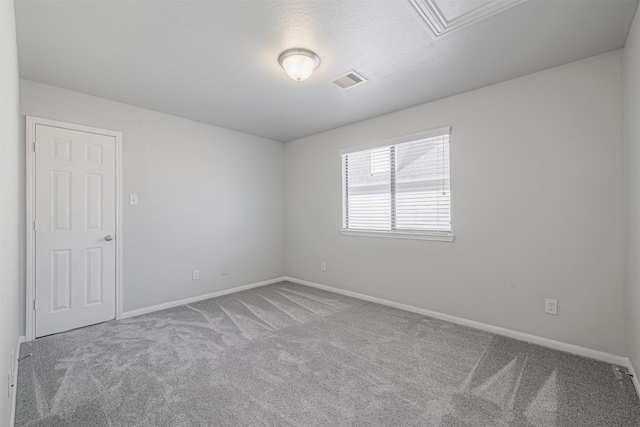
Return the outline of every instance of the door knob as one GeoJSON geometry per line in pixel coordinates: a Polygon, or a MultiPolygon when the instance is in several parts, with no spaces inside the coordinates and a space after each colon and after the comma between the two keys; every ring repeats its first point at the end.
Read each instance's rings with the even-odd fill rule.
{"type": "Polygon", "coordinates": [[[109,241],[113,240],[113,237],[110,235],[106,235],[104,239],[107,241],[109,241]]]}

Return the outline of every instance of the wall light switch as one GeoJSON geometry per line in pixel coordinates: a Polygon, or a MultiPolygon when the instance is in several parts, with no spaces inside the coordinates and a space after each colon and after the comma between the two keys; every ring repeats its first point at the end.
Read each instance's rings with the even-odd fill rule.
{"type": "Polygon", "coordinates": [[[138,204],[138,194],[130,194],[129,199],[129,204],[132,206],[137,206],[138,204]]]}
{"type": "Polygon", "coordinates": [[[192,279],[195,280],[199,280],[200,277],[200,273],[198,269],[194,269],[192,273],[192,279]]]}

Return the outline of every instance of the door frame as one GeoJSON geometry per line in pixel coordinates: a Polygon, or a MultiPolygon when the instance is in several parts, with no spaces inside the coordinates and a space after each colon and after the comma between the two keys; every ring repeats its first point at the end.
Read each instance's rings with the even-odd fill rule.
{"type": "Polygon", "coordinates": [[[115,177],[116,181],[115,190],[116,209],[115,244],[116,257],[115,262],[115,293],[115,320],[122,319],[122,269],[123,265],[122,200],[122,133],[118,131],[113,131],[31,116],[26,116],[26,240],[26,294],[25,323],[26,341],[34,340],[36,335],[35,302],[36,291],[35,274],[35,254],[36,246],[34,224],[35,212],[35,145],[36,125],[42,125],[115,137],[115,162],[116,166],[115,177]]]}

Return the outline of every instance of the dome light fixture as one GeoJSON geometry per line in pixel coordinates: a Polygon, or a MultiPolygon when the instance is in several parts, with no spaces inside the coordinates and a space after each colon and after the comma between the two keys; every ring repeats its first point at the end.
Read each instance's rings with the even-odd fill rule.
{"type": "Polygon", "coordinates": [[[320,64],[320,58],[313,52],[307,49],[301,48],[294,48],[286,50],[280,54],[278,61],[282,67],[290,77],[298,82],[307,79],[320,64]]]}

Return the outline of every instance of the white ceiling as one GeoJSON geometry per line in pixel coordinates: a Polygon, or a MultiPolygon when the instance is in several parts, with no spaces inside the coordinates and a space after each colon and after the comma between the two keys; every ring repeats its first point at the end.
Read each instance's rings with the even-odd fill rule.
{"type": "MultiPolygon", "coordinates": [[[[637,0],[529,0],[489,18],[433,39],[403,0],[312,0],[198,1],[19,1],[15,1],[20,73],[24,78],[281,141],[286,141],[535,72],[623,47],[637,6],[637,0]],[[298,84],[289,78],[276,62],[280,52],[293,47],[309,48],[321,57],[321,65],[308,80],[298,84]],[[352,69],[370,81],[345,92],[327,82],[352,69]]],[[[470,3],[487,4],[488,0],[461,0],[459,5],[449,4],[452,0],[436,0],[444,11],[469,10],[470,3]]]]}

